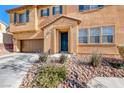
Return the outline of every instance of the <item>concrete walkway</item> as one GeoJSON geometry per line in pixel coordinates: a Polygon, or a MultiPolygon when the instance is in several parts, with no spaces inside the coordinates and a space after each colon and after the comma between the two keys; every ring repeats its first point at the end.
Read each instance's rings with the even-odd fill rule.
{"type": "Polygon", "coordinates": [[[19,87],[19,86],[21,83],[28,70],[32,65],[38,58],[38,55],[36,54],[20,53],[11,53],[13,54],[3,55],[5,56],[0,56],[0,88],[4,87],[9,88],[15,88],[19,87]]]}
{"type": "Polygon", "coordinates": [[[124,78],[108,77],[97,77],[95,78],[90,80],[87,85],[91,88],[124,88],[124,78]]]}

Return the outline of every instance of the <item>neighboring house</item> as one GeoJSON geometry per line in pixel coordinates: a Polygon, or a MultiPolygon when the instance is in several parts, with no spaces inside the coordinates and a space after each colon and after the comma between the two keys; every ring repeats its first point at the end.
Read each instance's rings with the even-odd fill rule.
{"type": "Polygon", "coordinates": [[[117,46],[124,46],[124,6],[109,5],[102,6],[104,5],[56,5],[52,6],[48,5],[26,5],[24,6],[23,6],[8,10],[7,11],[10,15],[10,30],[13,34],[14,40],[14,51],[19,52],[37,52],[39,51],[45,53],[49,52],[54,53],[64,52],[80,54],[90,54],[94,52],[99,52],[106,55],[119,55],[117,46]]]}
{"type": "Polygon", "coordinates": [[[12,51],[13,49],[12,39],[12,35],[9,33],[8,33],[6,29],[7,29],[7,25],[2,21],[0,21],[0,53],[3,52],[8,51],[12,51]]]}

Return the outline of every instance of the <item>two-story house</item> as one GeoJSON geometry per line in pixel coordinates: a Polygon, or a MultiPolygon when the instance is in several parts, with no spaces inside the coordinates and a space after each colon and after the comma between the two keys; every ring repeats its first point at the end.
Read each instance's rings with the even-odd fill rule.
{"type": "Polygon", "coordinates": [[[26,6],[21,6],[13,9],[7,10],[10,16],[10,30],[13,34],[14,44],[14,51],[19,52],[37,52],[48,53],[46,52],[56,53],[63,52],[81,54],[90,54],[94,52],[99,52],[106,55],[117,55],[119,54],[118,50],[118,46],[124,46],[124,6],[109,5],[102,6],[104,5],[24,5],[26,6]]]}

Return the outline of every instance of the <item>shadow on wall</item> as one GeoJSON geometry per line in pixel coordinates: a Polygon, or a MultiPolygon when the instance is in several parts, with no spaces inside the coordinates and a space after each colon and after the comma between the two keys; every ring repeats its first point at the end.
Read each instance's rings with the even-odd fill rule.
{"type": "Polygon", "coordinates": [[[12,35],[8,33],[3,33],[3,47],[6,51],[11,52],[13,51],[13,44],[12,35]]]}

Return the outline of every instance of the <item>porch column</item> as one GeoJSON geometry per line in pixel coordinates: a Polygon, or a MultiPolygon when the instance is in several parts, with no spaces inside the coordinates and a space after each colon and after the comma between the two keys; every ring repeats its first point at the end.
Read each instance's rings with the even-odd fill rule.
{"type": "Polygon", "coordinates": [[[75,26],[71,27],[71,39],[72,37],[71,42],[71,47],[72,45],[71,51],[73,54],[77,54],[78,48],[78,25],[73,25],[75,26]]]}
{"type": "Polygon", "coordinates": [[[71,26],[68,34],[68,38],[69,42],[68,43],[69,53],[73,53],[73,33],[72,28],[71,26]]]}
{"type": "MultiPolygon", "coordinates": [[[[57,52],[57,44],[56,44],[57,40],[56,40],[57,38],[56,38],[56,29],[53,29],[53,53],[56,53],[57,52]]],[[[51,40],[52,41],[52,40],[51,40]]],[[[52,43],[52,42],[51,43],[52,43]]]]}

